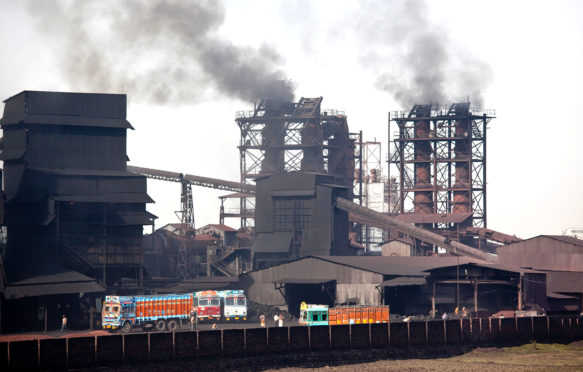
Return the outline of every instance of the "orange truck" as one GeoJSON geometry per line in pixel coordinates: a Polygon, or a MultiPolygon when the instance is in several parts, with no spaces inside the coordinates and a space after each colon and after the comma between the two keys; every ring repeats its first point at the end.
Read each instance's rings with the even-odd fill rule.
{"type": "Polygon", "coordinates": [[[300,306],[300,315],[299,324],[308,326],[323,325],[361,324],[376,323],[389,323],[389,306],[351,306],[330,308],[326,305],[315,305],[303,303],[300,306]]]}

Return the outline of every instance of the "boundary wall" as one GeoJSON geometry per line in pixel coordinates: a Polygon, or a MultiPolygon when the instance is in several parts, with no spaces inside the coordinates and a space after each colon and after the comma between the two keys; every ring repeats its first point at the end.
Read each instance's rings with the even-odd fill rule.
{"type": "Polygon", "coordinates": [[[357,363],[372,359],[441,356],[453,355],[484,345],[516,345],[533,341],[542,342],[569,342],[583,339],[583,316],[565,317],[484,318],[425,321],[421,322],[344,325],[329,326],[233,329],[201,331],[185,331],[154,333],[116,334],[104,336],[32,340],[0,343],[0,370],[13,369],[37,369],[44,370],[89,369],[115,366],[122,370],[126,367],[140,365],[158,368],[164,366],[179,370],[202,368],[211,370],[229,368],[253,368],[275,366],[357,363]]]}

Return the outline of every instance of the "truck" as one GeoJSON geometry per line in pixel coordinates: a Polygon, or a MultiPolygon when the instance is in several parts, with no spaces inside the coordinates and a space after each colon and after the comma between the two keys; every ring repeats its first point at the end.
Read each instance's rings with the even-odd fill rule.
{"type": "Polygon", "coordinates": [[[247,320],[247,301],[243,290],[229,290],[221,291],[207,290],[192,293],[143,296],[106,296],[103,304],[102,317],[102,328],[115,330],[121,328],[123,332],[128,332],[134,327],[138,326],[151,325],[158,331],[170,330],[175,331],[184,323],[189,323],[191,310],[196,309],[198,321],[243,320],[247,320]]]}
{"type": "Polygon", "coordinates": [[[389,306],[348,306],[329,308],[328,305],[308,304],[302,302],[300,306],[300,315],[299,324],[307,326],[330,325],[353,324],[385,323],[389,323],[389,306]]]}
{"type": "Polygon", "coordinates": [[[102,309],[102,327],[105,329],[116,329],[120,328],[125,332],[129,332],[133,327],[147,325],[153,325],[157,331],[163,331],[167,329],[171,331],[176,331],[184,320],[189,321],[189,315],[194,303],[194,295],[190,293],[188,294],[182,294],[142,296],[106,296],[102,309]]]}
{"type": "Polygon", "coordinates": [[[218,292],[214,290],[207,290],[205,291],[200,291],[195,293],[197,311],[197,315],[198,321],[219,321],[221,318],[221,301],[218,292]]]}
{"type": "Polygon", "coordinates": [[[236,321],[247,320],[247,303],[245,295],[243,290],[227,290],[223,291],[219,291],[218,294],[222,301],[223,307],[223,311],[224,319],[228,322],[232,321],[236,321]]]}

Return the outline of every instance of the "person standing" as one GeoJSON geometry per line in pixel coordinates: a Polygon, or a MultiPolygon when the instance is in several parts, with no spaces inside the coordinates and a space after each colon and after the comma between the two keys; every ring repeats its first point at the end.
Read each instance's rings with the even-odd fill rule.
{"type": "Polygon", "coordinates": [[[265,315],[261,314],[260,317],[260,325],[261,327],[265,327],[265,315]]]}
{"type": "Polygon", "coordinates": [[[277,313],[275,313],[273,320],[274,318],[274,327],[277,327],[278,325],[279,317],[277,313]]]}
{"type": "Polygon", "coordinates": [[[67,317],[63,314],[62,318],[62,322],[61,331],[59,332],[63,333],[67,328],[67,317]]]}
{"type": "Polygon", "coordinates": [[[197,312],[195,308],[193,306],[190,313],[191,329],[191,330],[195,330],[196,329],[197,317],[197,312]]]}
{"type": "Polygon", "coordinates": [[[279,327],[283,327],[284,318],[283,314],[279,314],[278,319],[278,325],[279,327]]]}

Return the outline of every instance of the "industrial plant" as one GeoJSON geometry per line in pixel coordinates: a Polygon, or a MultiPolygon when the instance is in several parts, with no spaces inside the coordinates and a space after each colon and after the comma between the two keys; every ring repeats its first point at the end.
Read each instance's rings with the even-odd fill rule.
{"type": "Polygon", "coordinates": [[[233,131],[240,131],[239,152],[240,180],[225,180],[189,174],[179,169],[152,169],[146,164],[128,166],[127,129],[140,130],[139,123],[128,123],[125,94],[108,94],[25,91],[5,99],[1,126],[2,193],[0,215],[3,232],[0,281],[1,332],[56,329],[60,314],[67,314],[73,327],[90,328],[98,321],[104,296],[180,293],[212,289],[243,289],[252,304],[276,307],[298,317],[301,303],[336,305],[389,305],[394,321],[409,316],[435,317],[438,312],[452,313],[463,306],[480,318],[504,311],[533,314],[583,314],[583,240],[568,235],[542,235],[523,240],[508,232],[489,230],[487,205],[497,201],[487,198],[487,127],[495,124],[495,111],[475,107],[469,102],[458,102],[443,106],[420,103],[403,112],[390,112],[386,126],[389,142],[368,141],[342,110],[323,108],[324,97],[304,98],[292,103],[266,99],[256,102],[251,111],[234,111],[233,131]],[[157,197],[148,193],[148,179],[180,183],[180,209],[176,222],[159,227],[147,208],[157,197]],[[200,187],[222,190],[216,223],[203,226],[195,225],[193,189],[200,187]]]}

